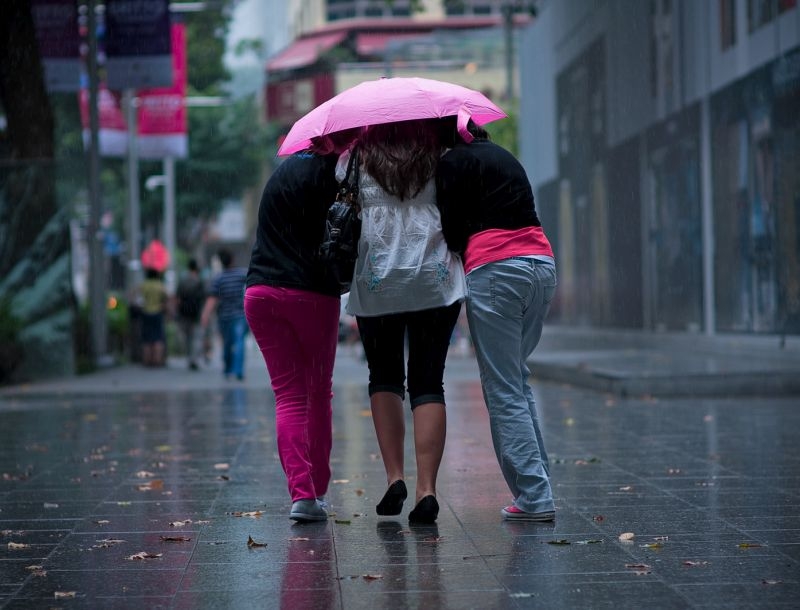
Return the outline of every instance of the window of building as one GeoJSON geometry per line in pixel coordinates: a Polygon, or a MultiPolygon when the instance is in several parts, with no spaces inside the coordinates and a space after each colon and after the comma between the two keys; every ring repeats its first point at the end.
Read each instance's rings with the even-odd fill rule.
{"type": "Polygon", "coordinates": [[[777,15],[777,8],[776,0],[748,0],[747,6],[748,28],[748,32],[752,32],[773,20],[777,15]]]}
{"type": "Polygon", "coordinates": [[[719,0],[719,6],[720,40],[722,50],[726,50],[736,44],[736,0],[719,0]]]}

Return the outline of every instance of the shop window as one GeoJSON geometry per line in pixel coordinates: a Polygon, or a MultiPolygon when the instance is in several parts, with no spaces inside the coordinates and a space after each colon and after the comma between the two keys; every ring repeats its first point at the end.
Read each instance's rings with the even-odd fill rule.
{"type": "Polygon", "coordinates": [[[720,37],[721,46],[722,50],[726,50],[736,44],[736,0],[719,0],[719,9],[720,37]]]}

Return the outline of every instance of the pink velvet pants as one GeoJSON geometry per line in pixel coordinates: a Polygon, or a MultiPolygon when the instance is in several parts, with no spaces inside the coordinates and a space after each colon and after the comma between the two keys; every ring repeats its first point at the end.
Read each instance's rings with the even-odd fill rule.
{"type": "Polygon", "coordinates": [[[292,501],[322,497],[327,491],[331,476],[330,457],[332,442],[332,376],[338,336],[339,298],[300,290],[259,285],[248,287],[245,296],[245,312],[248,323],[265,361],[275,398],[277,447],[292,501]]]}

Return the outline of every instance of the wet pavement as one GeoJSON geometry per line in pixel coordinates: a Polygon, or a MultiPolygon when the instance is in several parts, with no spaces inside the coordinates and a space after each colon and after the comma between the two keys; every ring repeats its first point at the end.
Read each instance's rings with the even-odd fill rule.
{"type": "MultiPolygon", "coordinates": [[[[179,359],[162,371],[126,366],[78,378],[0,389],[0,607],[127,608],[589,608],[796,607],[800,592],[800,415],[797,396],[662,397],[646,392],[633,396],[543,380],[534,383],[551,465],[557,512],[555,524],[505,523],[498,512],[510,499],[494,456],[474,359],[454,352],[447,366],[448,442],[437,488],[441,514],[436,526],[408,526],[409,501],[397,518],[377,518],[374,508],[386,485],[368,407],[365,364],[347,349],[340,350],[335,376],[332,506],[335,515],[326,523],[299,525],[287,519],[290,503],[275,446],[273,400],[262,364],[251,350],[245,382],[225,382],[216,364],[192,374],[179,359]]],[[[407,434],[407,474],[413,485],[413,450],[407,434]]]]}

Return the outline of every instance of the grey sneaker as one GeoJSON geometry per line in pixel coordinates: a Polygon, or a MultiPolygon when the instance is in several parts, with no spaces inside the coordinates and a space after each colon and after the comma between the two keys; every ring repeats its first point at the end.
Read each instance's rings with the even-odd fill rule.
{"type": "Polygon", "coordinates": [[[555,520],[555,511],[546,511],[534,513],[525,512],[513,505],[501,509],[501,513],[505,520],[518,521],[550,522],[555,520]]]}
{"type": "Polygon", "coordinates": [[[290,518],[298,522],[321,521],[325,521],[328,517],[326,510],[314,499],[303,499],[293,503],[290,514],[290,518]]]}

